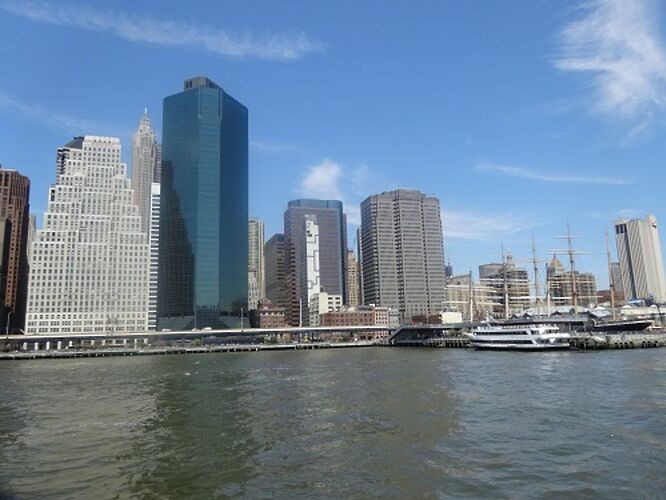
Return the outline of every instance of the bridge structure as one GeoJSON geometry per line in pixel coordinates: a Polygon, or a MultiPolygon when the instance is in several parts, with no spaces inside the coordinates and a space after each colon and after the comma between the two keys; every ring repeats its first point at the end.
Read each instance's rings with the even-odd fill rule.
{"type": "Polygon", "coordinates": [[[107,349],[143,349],[148,348],[221,346],[226,345],[274,345],[279,343],[304,344],[364,341],[385,342],[390,332],[387,326],[370,326],[267,328],[247,328],[216,330],[210,329],[201,329],[177,331],[157,331],[126,333],[47,334],[41,335],[10,335],[0,336],[0,352],[56,350],[107,349]]]}

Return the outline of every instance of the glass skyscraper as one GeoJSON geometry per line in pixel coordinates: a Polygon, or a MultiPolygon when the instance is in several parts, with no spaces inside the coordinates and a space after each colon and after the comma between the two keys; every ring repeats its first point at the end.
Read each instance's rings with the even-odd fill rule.
{"type": "Polygon", "coordinates": [[[199,76],[185,81],[184,91],[165,98],[163,107],[162,196],[160,227],[158,329],[224,328],[238,326],[242,309],[247,309],[248,227],[248,110],[208,78],[199,76]]]}

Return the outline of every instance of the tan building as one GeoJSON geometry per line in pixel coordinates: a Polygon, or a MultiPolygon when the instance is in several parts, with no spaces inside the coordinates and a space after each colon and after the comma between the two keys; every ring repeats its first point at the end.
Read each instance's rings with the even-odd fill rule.
{"type": "Polygon", "coordinates": [[[346,268],[347,300],[347,306],[352,307],[356,307],[360,305],[360,283],[359,278],[360,272],[359,263],[353,250],[347,250],[346,268]]]}

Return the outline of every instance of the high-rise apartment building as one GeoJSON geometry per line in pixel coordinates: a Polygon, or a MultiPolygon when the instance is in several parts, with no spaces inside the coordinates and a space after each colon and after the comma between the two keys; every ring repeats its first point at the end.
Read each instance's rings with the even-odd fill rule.
{"type": "Polygon", "coordinates": [[[157,330],[158,304],[159,259],[160,211],[161,213],[161,187],[159,182],[151,183],[150,212],[150,223],[148,237],[150,249],[149,286],[148,309],[148,329],[152,331],[157,330]]]}
{"type": "Polygon", "coordinates": [[[356,307],[360,305],[360,293],[359,278],[360,270],[358,261],[353,250],[347,250],[346,267],[347,300],[347,305],[350,307],[356,307]]]}
{"type": "Polygon", "coordinates": [[[133,137],[132,146],[132,170],[131,177],[134,196],[134,203],[139,207],[142,220],[141,225],[142,231],[149,233],[152,215],[151,216],[152,183],[160,183],[161,163],[161,151],[147,113],[147,109],[145,109],[137,130],[133,137]]]}
{"type": "Polygon", "coordinates": [[[145,235],[141,230],[141,220],[138,207],[133,203],[133,195],[125,164],[121,163],[121,147],[119,139],[110,137],[87,136],[76,138],[58,151],[57,170],[57,183],[50,188],[42,229],[37,231],[33,245],[33,254],[30,277],[26,331],[31,334],[53,334],[132,332],[146,331],[148,324],[149,247],[145,235]]]}
{"type": "Polygon", "coordinates": [[[266,298],[265,273],[264,239],[264,223],[260,219],[254,218],[250,218],[248,224],[248,310],[256,309],[260,300],[266,298]]]}
{"type": "Polygon", "coordinates": [[[657,220],[654,215],[649,215],[644,219],[620,220],[615,222],[615,227],[617,251],[620,263],[623,288],[626,300],[650,299],[660,303],[666,301],[666,281],[658,229],[657,220]]]}
{"type": "Polygon", "coordinates": [[[286,278],[288,321],[294,326],[301,324],[301,314],[307,320],[307,314],[302,312],[307,306],[308,297],[304,295],[304,273],[306,268],[306,217],[317,225],[318,233],[320,282],[321,290],[334,295],[342,295],[346,301],[346,278],[345,274],[346,240],[346,217],[343,212],[343,203],[335,200],[321,200],[302,199],[290,201],[284,215],[285,247],[287,262],[287,273],[286,278]]]}
{"type": "Polygon", "coordinates": [[[27,242],[29,230],[29,202],[30,180],[15,170],[0,168],[0,220],[9,220],[11,228],[8,259],[6,271],[6,286],[4,303],[8,318],[3,318],[2,327],[6,327],[9,320],[9,331],[16,331],[24,328],[25,322],[29,268],[28,259],[27,242]]]}
{"type": "Polygon", "coordinates": [[[286,279],[287,267],[284,236],[281,232],[272,236],[266,243],[264,247],[265,265],[266,299],[268,299],[279,308],[286,309],[287,301],[286,279]]]}
{"type": "Polygon", "coordinates": [[[247,311],[248,285],[248,109],[208,78],[199,76],[185,81],[184,91],[164,99],[162,146],[162,205],[160,223],[160,241],[158,327],[172,329],[239,327],[241,311],[247,311]]]}
{"type": "Polygon", "coordinates": [[[445,293],[443,239],[439,200],[416,191],[402,189],[368,197],[361,205],[361,250],[363,297],[365,304],[373,304],[398,310],[402,321],[411,321],[413,317],[434,315],[442,309],[445,293]]]}

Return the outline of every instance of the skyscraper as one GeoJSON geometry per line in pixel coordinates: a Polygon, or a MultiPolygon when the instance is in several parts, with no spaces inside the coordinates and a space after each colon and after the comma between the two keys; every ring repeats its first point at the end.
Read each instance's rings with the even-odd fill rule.
{"type": "Polygon", "coordinates": [[[134,196],[134,204],[139,207],[141,218],[141,230],[146,233],[150,230],[151,218],[151,183],[160,182],[161,164],[161,151],[147,113],[147,109],[145,109],[137,130],[133,137],[132,146],[132,170],[131,177],[134,196]]]}
{"type": "Polygon", "coordinates": [[[266,297],[275,305],[282,308],[286,308],[287,302],[286,284],[285,281],[287,270],[285,251],[284,235],[279,233],[272,236],[265,244],[265,269],[266,297]]]}
{"type": "Polygon", "coordinates": [[[319,227],[314,216],[307,215],[304,222],[305,228],[303,241],[305,260],[303,261],[304,267],[301,273],[301,290],[300,295],[304,301],[303,306],[308,307],[312,301],[313,296],[322,291],[321,283],[320,260],[320,242],[319,227]]]}
{"type": "Polygon", "coordinates": [[[347,250],[346,266],[347,296],[347,305],[350,307],[356,307],[360,305],[359,276],[360,271],[358,261],[353,250],[347,250]]]}
{"type": "Polygon", "coordinates": [[[110,137],[86,136],[76,138],[58,151],[57,182],[49,189],[47,210],[44,215],[43,228],[36,232],[30,276],[26,330],[30,334],[137,332],[147,330],[147,310],[149,271],[149,250],[146,236],[141,230],[141,221],[138,208],[133,202],[133,192],[126,174],[126,166],[120,162],[121,148],[119,139],[110,137]]]}
{"type": "Polygon", "coordinates": [[[402,321],[411,321],[413,317],[433,314],[441,310],[445,295],[443,240],[439,199],[430,197],[417,191],[401,189],[367,197],[361,205],[361,250],[363,297],[365,304],[373,304],[398,310],[402,321]]]}
{"type": "Polygon", "coordinates": [[[295,326],[299,324],[302,306],[307,306],[307,298],[303,294],[303,285],[306,258],[304,240],[305,242],[306,216],[318,226],[319,242],[319,257],[321,289],[329,294],[340,295],[346,300],[346,278],[345,274],[346,240],[346,217],[343,212],[343,202],[332,200],[298,199],[290,201],[284,215],[285,247],[287,262],[287,274],[286,278],[288,321],[295,326]]]}
{"type": "MultiPolygon", "coordinates": [[[[0,220],[9,220],[11,228],[8,259],[6,273],[6,284],[4,304],[9,317],[10,330],[24,329],[25,321],[29,269],[27,247],[27,241],[29,230],[29,202],[30,180],[14,170],[0,168],[0,220]]],[[[2,326],[7,327],[7,318],[3,318],[2,326]]]]}
{"type": "Polygon", "coordinates": [[[159,238],[160,232],[159,228],[161,207],[161,185],[157,182],[153,182],[151,186],[150,211],[151,216],[148,237],[150,249],[149,286],[148,311],[148,329],[152,331],[157,329],[158,290],[159,272],[159,238]]]}
{"type": "Polygon", "coordinates": [[[240,325],[239,315],[242,309],[247,310],[248,266],[248,109],[206,77],[199,76],[185,81],[184,91],[164,99],[162,162],[162,202],[160,224],[159,292],[158,321],[159,328],[183,329],[210,327],[223,328],[240,325]]]}
{"type": "Polygon", "coordinates": [[[248,309],[252,310],[257,308],[258,302],[262,299],[266,298],[265,273],[264,240],[264,223],[260,219],[254,218],[250,218],[248,224],[248,309]]]}
{"type": "Polygon", "coordinates": [[[666,280],[656,217],[649,214],[644,220],[638,219],[616,221],[615,226],[617,251],[620,263],[623,288],[626,300],[647,299],[652,299],[658,302],[666,302],[666,280]]]}

